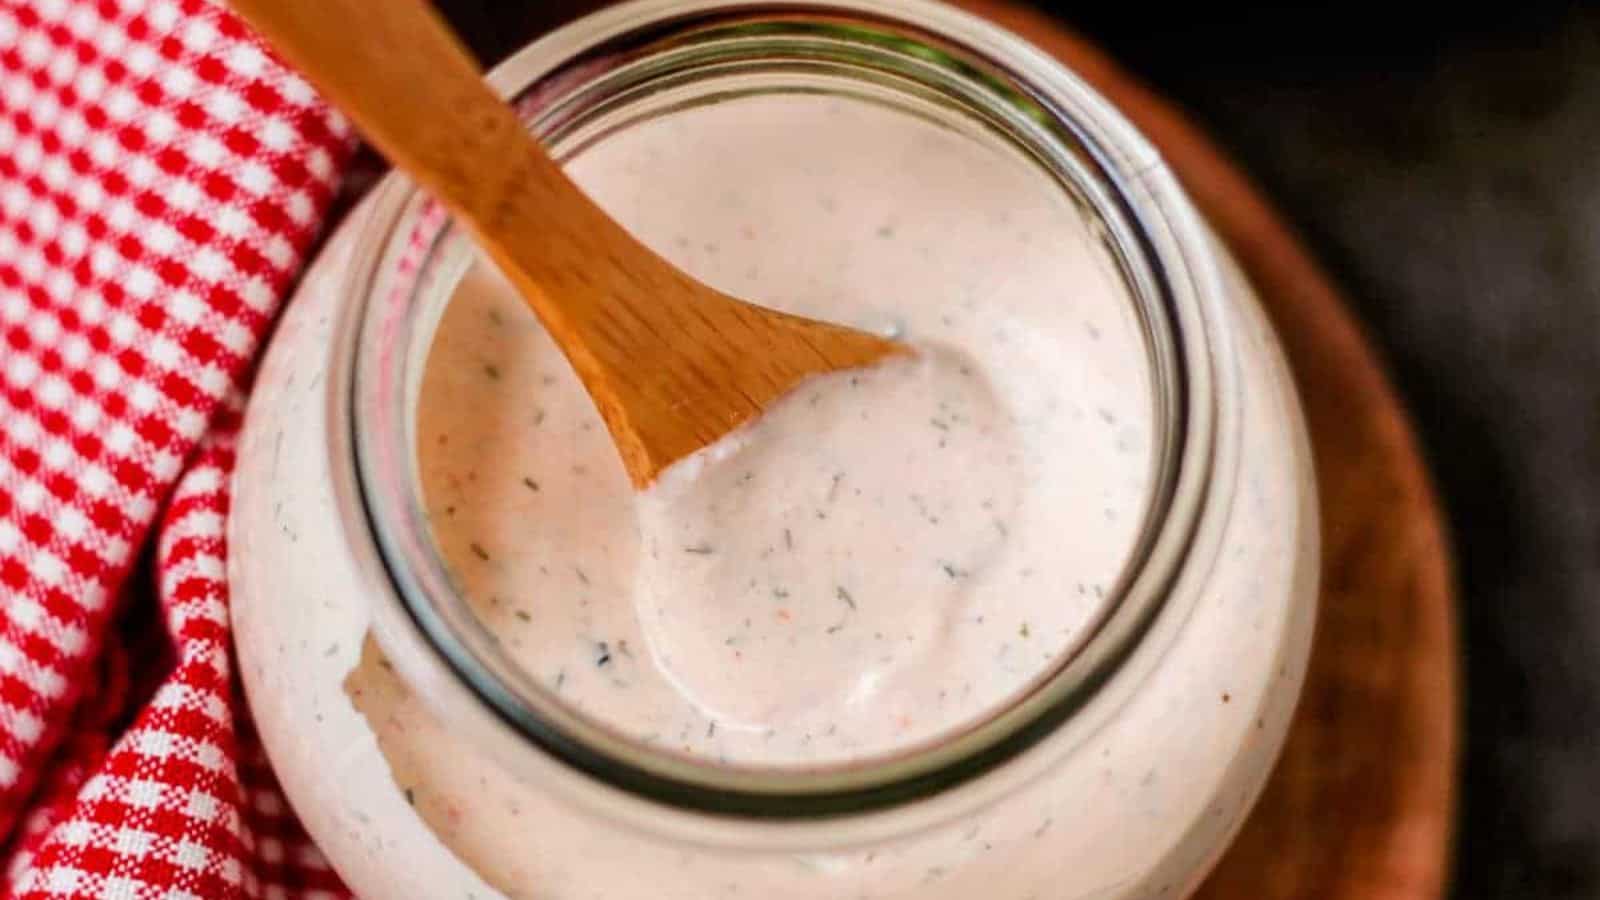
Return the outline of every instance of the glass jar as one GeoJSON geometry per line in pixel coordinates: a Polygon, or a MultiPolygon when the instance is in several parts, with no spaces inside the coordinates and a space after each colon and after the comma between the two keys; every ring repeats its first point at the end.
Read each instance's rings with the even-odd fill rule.
{"type": "MultiPolygon", "coordinates": [[[[352,212],[307,274],[264,359],[240,444],[230,525],[230,583],[242,678],[267,751],[296,812],[352,889],[369,897],[706,898],[1132,898],[1182,896],[1196,887],[1248,813],[1282,744],[1305,668],[1315,610],[1318,532],[1306,437],[1285,364],[1251,289],[1150,146],[1112,107],[1052,59],[981,20],[922,0],[829,0],[813,3],[637,0],[586,18],[527,47],[490,75],[558,156],[576,168],[645,127],[692,129],[697,115],[768,97],[849,109],[840,131],[870,131],[882,116],[958,144],[975,185],[990,171],[1013,173],[1081,223],[1120,308],[1083,362],[1143,414],[1140,447],[1139,496],[1111,577],[1048,589],[1087,597],[1088,619],[1036,672],[969,720],[862,758],[768,767],[667,746],[562,701],[559,682],[523,668],[484,609],[472,603],[430,525],[419,455],[419,402],[436,334],[462,282],[483,266],[445,215],[402,177],[390,176],[352,212]]],[[[650,153],[647,176],[597,197],[615,213],[640,196],[661,202],[688,159],[712,172],[735,161],[695,154],[650,153]]],[[[927,222],[926,266],[942,265],[941,235],[1015,226],[988,188],[973,193],[975,223],[927,222]]],[[[636,206],[619,217],[695,274],[716,271],[689,234],[675,251],[636,206]]],[[[764,121],[740,111],[728,129],[801,127],[785,112],[764,121]]],[[[971,270],[997,272],[993,290],[1023,262],[1020,255],[971,270]]]]}

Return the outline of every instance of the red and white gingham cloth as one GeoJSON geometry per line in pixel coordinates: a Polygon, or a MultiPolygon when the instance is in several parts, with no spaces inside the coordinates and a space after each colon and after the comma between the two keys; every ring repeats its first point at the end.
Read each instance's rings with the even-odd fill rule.
{"type": "Polygon", "coordinates": [[[327,213],[353,142],[349,126],[264,50],[235,18],[208,0],[0,0],[0,834],[3,895],[32,898],[305,898],[349,896],[290,815],[245,717],[232,671],[224,564],[224,528],[234,435],[251,364],[327,213]]]}

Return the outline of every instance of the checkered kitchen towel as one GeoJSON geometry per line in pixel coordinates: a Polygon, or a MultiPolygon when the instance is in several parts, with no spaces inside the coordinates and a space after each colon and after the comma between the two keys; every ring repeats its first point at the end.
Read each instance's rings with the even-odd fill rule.
{"type": "Polygon", "coordinates": [[[211,0],[0,0],[0,829],[3,896],[109,898],[343,897],[348,894],[291,818],[247,723],[231,668],[223,528],[234,434],[252,363],[327,214],[353,143],[349,127],[211,0]]]}

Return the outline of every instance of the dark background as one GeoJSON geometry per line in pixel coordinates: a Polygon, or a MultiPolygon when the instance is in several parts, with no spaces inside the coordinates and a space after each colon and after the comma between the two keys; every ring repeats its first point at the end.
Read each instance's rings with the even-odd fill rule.
{"type": "MultiPolygon", "coordinates": [[[[1416,421],[1449,514],[1458,563],[1468,699],[1460,820],[1454,898],[1600,899],[1600,667],[1591,663],[1600,634],[1600,9],[1532,0],[1420,18],[1403,3],[1277,8],[1214,1],[1158,11],[1158,4],[1097,1],[1039,3],[1103,44],[1135,72],[1189,109],[1260,182],[1343,286],[1382,352],[1416,421]]],[[[498,59],[584,0],[440,0],[483,57],[498,59]]]]}
{"type": "Polygon", "coordinates": [[[1465,754],[1453,897],[1464,898],[1600,898],[1600,667],[1594,664],[1600,633],[1600,10],[1541,3],[1500,3],[1466,17],[1397,25],[1375,5],[1354,14],[1261,13],[1154,34],[1111,16],[1090,25],[1125,63],[1189,108],[1265,187],[1338,279],[1381,350],[1418,427],[1449,514],[1460,581],[1467,695],[1465,754]]]}

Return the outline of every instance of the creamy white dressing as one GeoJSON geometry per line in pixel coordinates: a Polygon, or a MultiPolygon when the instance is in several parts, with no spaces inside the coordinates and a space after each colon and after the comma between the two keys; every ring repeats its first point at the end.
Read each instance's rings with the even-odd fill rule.
{"type": "Polygon", "coordinates": [[[673,468],[644,495],[635,496],[577,379],[510,285],[481,264],[459,286],[440,324],[420,396],[418,427],[424,493],[433,530],[462,591],[519,662],[569,704],[640,739],[745,765],[845,762],[931,740],[993,711],[1069,654],[1098,610],[1140,523],[1151,406],[1125,290],[1077,207],[1034,169],[992,165],[991,148],[922,120],[836,99],[765,97],[713,105],[637,126],[590,149],[571,168],[579,182],[645,241],[710,285],[795,313],[894,332],[914,345],[915,357],[808,381],[754,424],[673,468]]]}

